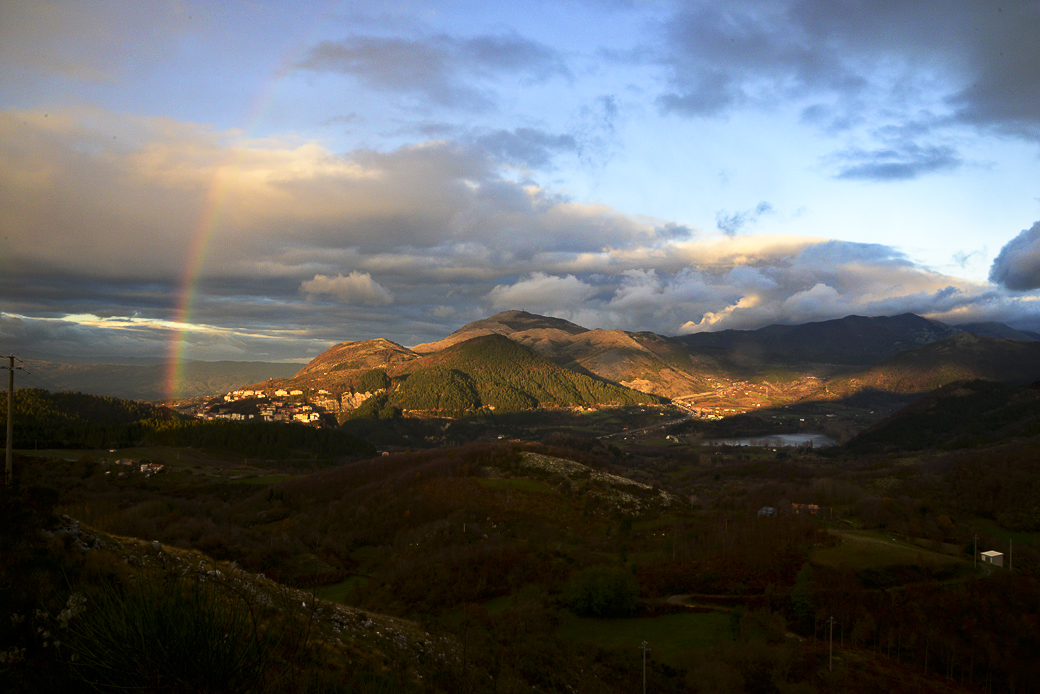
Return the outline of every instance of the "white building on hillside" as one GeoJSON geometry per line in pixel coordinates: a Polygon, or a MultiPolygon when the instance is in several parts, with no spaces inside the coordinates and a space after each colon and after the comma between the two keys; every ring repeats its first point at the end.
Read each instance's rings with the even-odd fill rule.
{"type": "Polygon", "coordinates": [[[980,555],[984,563],[989,563],[996,566],[1003,566],[1003,554],[1000,552],[990,550],[992,551],[982,551],[980,555]]]}

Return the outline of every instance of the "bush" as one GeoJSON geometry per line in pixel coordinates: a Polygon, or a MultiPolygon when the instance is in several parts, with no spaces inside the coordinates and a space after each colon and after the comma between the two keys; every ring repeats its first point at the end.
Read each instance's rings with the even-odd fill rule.
{"type": "Polygon", "coordinates": [[[637,608],[638,583],[631,573],[620,567],[589,567],[573,577],[567,587],[566,594],[568,603],[572,610],[580,616],[602,618],[631,616],[637,608]]]}

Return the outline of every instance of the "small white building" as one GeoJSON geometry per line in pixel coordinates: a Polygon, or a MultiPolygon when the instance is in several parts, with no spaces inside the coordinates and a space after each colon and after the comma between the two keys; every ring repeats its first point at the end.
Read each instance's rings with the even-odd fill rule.
{"type": "Polygon", "coordinates": [[[984,563],[989,563],[993,565],[1002,567],[1003,563],[1003,554],[1000,552],[990,550],[992,551],[985,551],[980,553],[981,558],[984,563]]]}

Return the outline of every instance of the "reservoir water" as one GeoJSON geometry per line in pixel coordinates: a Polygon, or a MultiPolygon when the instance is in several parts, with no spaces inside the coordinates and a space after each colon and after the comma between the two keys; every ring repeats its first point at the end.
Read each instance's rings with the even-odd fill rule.
{"type": "Polygon", "coordinates": [[[819,448],[837,445],[836,441],[825,435],[818,433],[806,432],[794,434],[777,434],[748,437],[706,440],[702,445],[709,446],[749,446],[772,447],[778,448],[783,447],[797,447],[805,445],[811,441],[814,448],[819,448]]]}

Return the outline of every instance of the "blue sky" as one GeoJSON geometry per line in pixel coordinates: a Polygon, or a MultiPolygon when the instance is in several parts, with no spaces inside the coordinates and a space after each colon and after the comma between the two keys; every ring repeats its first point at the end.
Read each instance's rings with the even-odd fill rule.
{"type": "Polygon", "coordinates": [[[306,359],[339,341],[386,337],[407,346],[439,338],[465,323],[511,307],[566,318],[588,327],[652,330],[666,335],[909,311],[954,324],[994,320],[1040,331],[1040,2],[959,1],[555,2],[98,2],[29,2],[0,4],[0,292],[0,346],[20,354],[162,356],[179,339],[185,356],[203,359],[306,359]]]}

